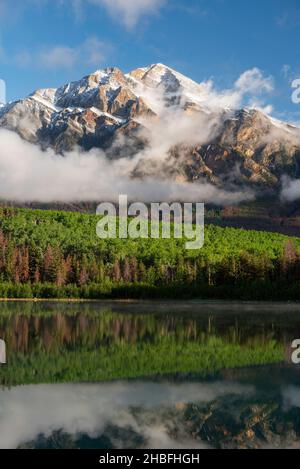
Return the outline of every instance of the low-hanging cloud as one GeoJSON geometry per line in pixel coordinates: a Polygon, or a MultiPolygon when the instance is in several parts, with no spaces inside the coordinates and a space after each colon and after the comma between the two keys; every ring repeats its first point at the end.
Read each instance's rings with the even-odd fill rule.
{"type": "Polygon", "coordinates": [[[299,199],[300,197],[300,179],[295,179],[293,180],[287,176],[283,176],[282,181],[281,200],[284,202],[292,202],[299,199]]]}
{"type": "MultiPolygon", "coordinates": [[[[248,188],[229,186],[218,187],[202,179],[193,183],[186,182],[184,175],[181,171],[185,164],[186,153],[194,147],[211,143],[218,134],[223,125],[225,119],[231,116],[232,110],[238,107],[248,95],[252,97],[263,90],[269,92],[272,88],[272,78],[264,76],[260,70],[254,69],[243,73],[230,90],[216,91],[212,82],[196,86],[196,102],[203,105],[203,110],[190,113],[184,111],[186,97],[184,89],[179,89],[180,103],[170,106],[167,100],[170,96],[165,94],[163,86],[154,87],[137,84],[136,93],[144,99],[159,117],[137,119],[141,125],[139,136],[148,144],[133,157],[125,153],[132,143],[128,138],[120,137],[115,144],[121,150],[122,158],[117,159],[108,157],[103,151],[96,149],[86,152],[79,148],[59,156],[51,149],[44,151],[36,145],[25,142],[17,135],[6,130],[0,130],[0,199],[29,202],[51,202],[114,201],[118,199],[119,194],[127,194],[130,199],[146,202],[163,201],[175,201],[213,203],[219,205],[233,204],[254,199],[256,194],[248,188]],[[170,154],[171,149],[175,149],[171,158],[170,154]]],[[[26,134],[30,131],[31,122],[26,119],[17,123],[19,129],[26,126],[26,134]]],[[[61,61],[61,55],[55,53],[52,59],[61,61]]],[[[33,128],[32,135],[37,131],[33,128]]]]}
{"type": "MultiPolygon", "coordinates": [[[[142,179],[133,179],[131,173],[140,158],[145,158],[147,152],[132,159],[127,157],[111,161],[101,150],[95,149],[88,152],[84,152],[77,149],[62,156],[57,154],[51,148],[44,152],[38,146],[24,141],[16,133],[1,129],[0,134],[0,199],[24,202],[33,202],[104,201],[117,201],[119,194],[127,194],[130,199],[146,202],[181,200],[187,202],[209,202],[220,204],[234,203],[252,198],[253,194],[247,190],[241,190],[232,192],[221,189],[207,183],[194,184],[174,181],[160,177],[146,177],[142,179]]],[[[153,157],[160,157],[158,152],[153,157]]]]}

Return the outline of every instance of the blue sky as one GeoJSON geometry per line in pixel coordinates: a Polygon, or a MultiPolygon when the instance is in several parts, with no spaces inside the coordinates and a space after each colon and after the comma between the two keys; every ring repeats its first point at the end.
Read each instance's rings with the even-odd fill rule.
{"type": "Polygon", "coordinates": [[[77,79],[96,69],[114,65],[126,71],[160,61],[200,82],[211,79],[217,89],[229,89],[244,71],[258,67],[266,78],[273,77],[273,89],[259,97],[263,106],[272,105],[274,115],[293,121],[300,121],[300,105],[293,104],[291,98],[291,81],[300,77],[300,0],[253,0],[249,2],[239,0],[0,0],[0,77],[6,81],[8,101],[25,96],[37,88],[58,86],[66,82],[77,79]]]}

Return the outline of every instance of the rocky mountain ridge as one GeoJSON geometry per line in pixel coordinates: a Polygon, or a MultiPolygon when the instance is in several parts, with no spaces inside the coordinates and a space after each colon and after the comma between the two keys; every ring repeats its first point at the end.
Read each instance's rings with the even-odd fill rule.
{"type": "Polygon", "coordinates": [[[77,81],[58,88],[40,89],[23,99],[0,108],[0,127],[15,131],[24,139],[45,149],[51,146],[57,153],[66,153],[78,146],[86,150],[97,148],[105,150],[109,158],[134,157],[152,145],[153,132],[165,134],[166,121],[180,130],[182,115],[193,122],[192,140],[188,131],[186,139],[172,142],[163,158],[153,164],[151,152],[145,152],[146,156],[138,159],[133,175],[138,177],[163,175],[176,180],[197,182],[206,181],[218,186],[231,185],[244,185],[271,190],[278,189],[283,176],[294,178],[300,177],[300,128],[276,120],[255,109],[235,110],[221,107],[217,104],[207,103],[203,86],[160,63],[144,68],[140,68],[126,74],[117,68],[109,68],[92,73],[77,81]],[[203,139],[203,127],[212,126],[209,136],[203,139]],[[196,138],[199,132],[199,144],[196,138]]]}

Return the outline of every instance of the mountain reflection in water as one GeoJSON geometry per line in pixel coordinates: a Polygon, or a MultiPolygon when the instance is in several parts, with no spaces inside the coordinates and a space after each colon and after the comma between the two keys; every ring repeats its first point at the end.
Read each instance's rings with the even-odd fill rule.
{"type": "Polygon", "coordinates": [[[77,448],[212,448],[300,447],[300,368],[289,363],[291,341],[300,336],[300,322],[297,305],[263,305],[258,309],[257,305],[154,303],[122,304],[9,303],[0,305],[0,337],[7,341],[7,365],[0,366],[0,380],[3,386],[0,392],[0,447],[77,448]]]}

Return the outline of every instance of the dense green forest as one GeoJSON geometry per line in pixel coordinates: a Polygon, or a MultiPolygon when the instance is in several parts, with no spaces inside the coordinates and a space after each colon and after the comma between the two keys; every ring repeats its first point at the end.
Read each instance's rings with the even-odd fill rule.
{"type": "Polygon", "coordinates": [[[0,297],[5,298],[138,298],[158,298],[165,297],[180,298],[277,299],[300,299],[300,239],[287,237],[279,234],[251,231],[207,225],[205,229],[205,243],[203,249],[186,251],[184,239],[118,239],[100,240],[96,234],[96,225],[99,219],[96,215],[56,211],[48,211],[12,208],[0,208],[0,297]]]}

